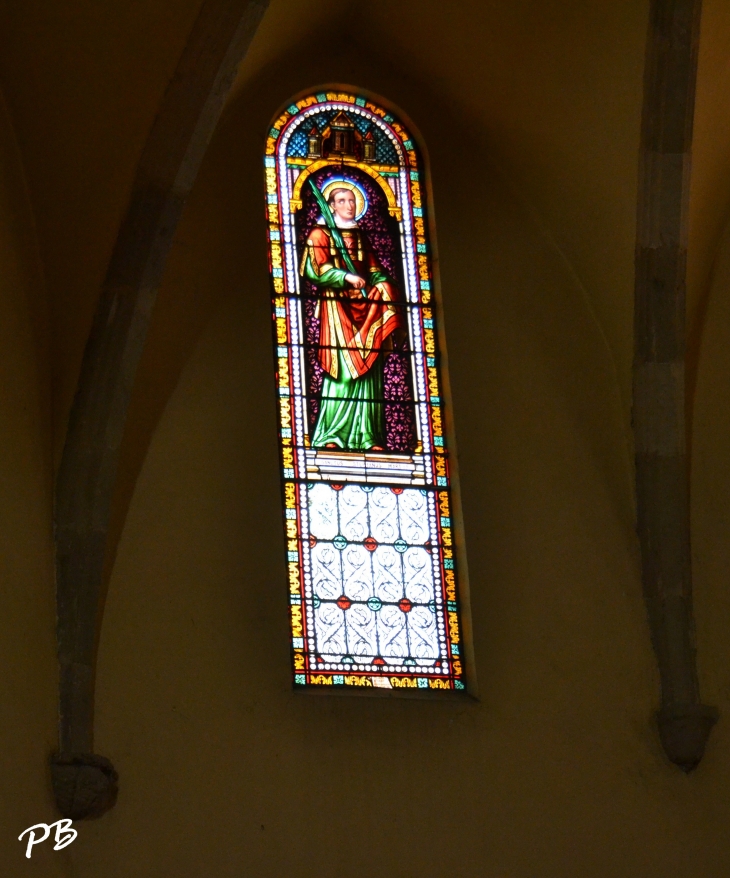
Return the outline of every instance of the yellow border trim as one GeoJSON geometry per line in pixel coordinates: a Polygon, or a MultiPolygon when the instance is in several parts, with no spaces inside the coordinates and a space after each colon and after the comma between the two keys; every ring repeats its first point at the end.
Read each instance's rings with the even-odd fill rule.
{"type": "Polygon", "coordinates": [[[302,207],[301,189],[307,178],[313,173],[325,167],[338,167],[343,166],[354,167],[365,172],[379,184],[385,195],[388,203],[388,208],[390,215],[395,217],[398,222],[402,221],[402,209],[397,205],[394,193],[382,176],[368,164],[344,157],[339,159],[335,162],[328,159],[322,159],[314,162],[302,171],[296,180],[290,201],[290,210],[293,214],[302,207]]]}

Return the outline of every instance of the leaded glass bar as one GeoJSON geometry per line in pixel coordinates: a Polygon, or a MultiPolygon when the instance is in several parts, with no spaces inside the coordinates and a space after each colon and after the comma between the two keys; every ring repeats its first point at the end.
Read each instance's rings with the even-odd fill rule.
{"type": "Polygon", "coordinates": [[[265,156],[266,196],[283,478],[295,686],[375,687],[394,689],[460,690],[465,688],[453,529],[449,456],[443,429],[442,396],[422,170],[414,142],[397,119],[362,95],[328,92],[308,96],[290,105],[271,126],[265,156]]]}

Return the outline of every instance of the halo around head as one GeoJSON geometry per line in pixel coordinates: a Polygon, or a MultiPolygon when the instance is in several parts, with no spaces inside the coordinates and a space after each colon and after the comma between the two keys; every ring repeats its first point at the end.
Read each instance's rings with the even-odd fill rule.
{"type": "Polygon", "coordinates": [[[356,213],[355,220],[358,221],[368,211],[368,202],[367,195],[363,187],[359,183],[348,177],[338,176],[327,180],[326,184],[321,189],[325,201],[329,201],[330,196],[333,190],[342,188],[350,190],[354,194],[356,205],[356,213]]]}

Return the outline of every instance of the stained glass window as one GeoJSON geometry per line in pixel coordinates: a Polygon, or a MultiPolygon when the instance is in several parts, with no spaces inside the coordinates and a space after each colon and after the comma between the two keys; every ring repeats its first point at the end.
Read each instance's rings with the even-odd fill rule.
{"type": "Polygon", "coordinates": [[[330,92],[313,94],[291,104],[274,122],[267,139],[265,160],[266,202],[273,308],[294,682],[296,686],[367,687],[419,690],[464,690],[465,685],[449,455],[444,433],[442,390],[423,166],[415,143],[400,120],[362,95],[330,92]]]}

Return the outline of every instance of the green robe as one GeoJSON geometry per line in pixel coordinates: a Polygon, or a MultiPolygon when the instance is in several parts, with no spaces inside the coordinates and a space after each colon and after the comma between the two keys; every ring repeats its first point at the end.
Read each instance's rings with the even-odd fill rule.
{"type": "Polygon", "coordinates": [[[335,443],[339,448],[354,450],[367,450],[375,446],[385,447],[385,420],[383,396],[383,358],[381,354],[366,374],[357,378],[352,378],[347,370],[340,351],[338,351],[339,367],[339,379],[334,379],[325,372],[322,390],[319,416],[311,443],[313,447],[323,447],[329,443],[335,443]]]}

